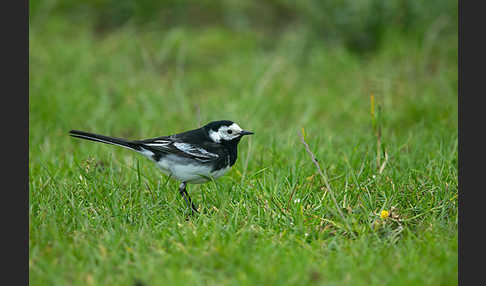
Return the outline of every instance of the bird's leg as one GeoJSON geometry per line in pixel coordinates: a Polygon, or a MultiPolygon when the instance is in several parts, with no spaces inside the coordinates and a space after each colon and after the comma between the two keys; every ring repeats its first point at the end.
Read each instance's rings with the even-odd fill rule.
{"type": "Polygon", "coordinates": [[[186,183],[184,182],[182,182],[179,187],[179,192],[184,199],[189,209],[190,208],[194,213],[195,210],[196,214],[198,211],[194,204],[193,204],[189,195],[186,190],[186,183]]]}

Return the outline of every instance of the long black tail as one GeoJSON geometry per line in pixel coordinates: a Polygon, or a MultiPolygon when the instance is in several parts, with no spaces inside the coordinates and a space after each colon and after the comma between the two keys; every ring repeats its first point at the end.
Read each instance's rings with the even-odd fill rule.
{"type": "Polygon", "coordinates": [[[116,145],[131,149],[137,151],[142,151],[142,149],[139,144],[135,143],[135,142],[120,138],[110,137],[102,135],[87,132],[76,130],[71,130],[69,134],[73,137],[89,140],[97,142],[116,145]]]}

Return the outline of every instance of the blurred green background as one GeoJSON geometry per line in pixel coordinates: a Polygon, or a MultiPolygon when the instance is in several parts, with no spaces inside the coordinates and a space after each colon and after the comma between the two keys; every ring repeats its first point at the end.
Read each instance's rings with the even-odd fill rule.
{"type": "MultiPolygon", "coordinates": [[[[181,128],[185,119],[193,124],[220,117],[248,120],[249,115],[264,122],[270,120],[267,107],[271,107],[277,122],[286,117],[280,124],[303,124],[312,118],[325,120],[333,116],[342,119],[327,121],[337,128],[347,128],[369,117],[363,104],[369,104],[369,94],[374,94],[387,111],[393,108],[407,108],[407,112],[415,112],[418,117],[409,117],[400,112],[389,112],[390,120],[405,127],[440,112],[455,112],[457,84],[457,1],[364,0],[360,1],[171,1],[46,0],[30,2],[30,74],[31,108],[38,102],[50,101],[50,116],[64,112],[71,115],[70,107],[88,106],[94,102],[109,102],[127,117],[138,117],[142,111],[152,119],[148,124],[154,126],[157,114],[164,112],[165,99],[179,109],[178,119],[166,123],[181,128]],[[72,106],[68,101],[40,91],[44,87],[61,94],[83,94],[83,100],[72,106]],[[424,112],[428,104],[432,106],[440,97],[448,97],[441,111],[424,112]],[[77,84],[69,84],[66,78],[56,83],[61,76],[76,79],[77,84]],[[244,99],[235,107],[237,100],[230,99],[244,99]],[[416,102],[407,107],[406,102],[416,102]],[[123,107],[130,107],[131,113],[123,107]]],[[[66,129],[80,125],[63,116],[66,129]]],[[[97,116],[86,118],[85,125],[97,116]]],[[[98,121],[90,126],[100,126],[98,121]]]]}
{"type": "Polygon", "coordinates": [[[48,18],[57,16],[66,18],[74,25],[90,25],[98,34],[104,34],[126,25],[133,25],[140,29],[153,29],[163,32],[178,27],[193,28],[203,30],[214,27],[235,33],[252,33],[269,38],[264,47],[275,48],[276,41],[286,30],[298,28],[307,34],[306,41],[339,45],[343,45],[360,55],[380,49],[385,34],[391,32],[406,35],[415,35],[419,37],[429,30],[433,24],[440,25],[441,33],[457,35],[457,1],[441,1],[437,0],[425,1],[395,0],[386,1],[372,0],[353,1],[349,0],[337,1],[322,1],[314,0],[300,1],[280,0],[258,1],[254,0],[240,1],[236,0],[222,1],[212,1],[208,0],[194,1],[183,0],[177,1],[88,0],[84,1],[68,0],[60,1],[46,0],[44,1],[30,1],[30,18],[32,24],[40,24],[48,18]]]}
{"type": "Polygon", "coordinates": [[[309,1],[272,0],[223,1],[29,0],[29,277],[32,285],[131,285],[138,279],[150,285],[457,285],[457,163],[458,1],[369,0],[309,1]],[[233,170],[213,184],[190,186],[188,192],[206,213],[187,222],[176,182],[168,182],[150,162],[124,149],[69,138],[69,129],[78,129],[118,137],[141,139],[176,133],[219,119],[235,120],[242,128],[255,131],[255,135],[240,142],[239,158],[233,170]],[[303,128],[309,145],[329,177],[339,205],[333,204],[298,136],[303,128]],[[379,218],[383,209],[393,214],[389,220],[379,218]],[[346,220],[337,211],[338,207],[345,214],[346,220]]]}

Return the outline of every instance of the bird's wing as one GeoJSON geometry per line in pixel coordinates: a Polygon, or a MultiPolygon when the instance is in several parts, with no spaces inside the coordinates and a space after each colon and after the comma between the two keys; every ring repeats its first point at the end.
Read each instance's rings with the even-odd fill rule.
{"type": "Polygon", "coordinates": [[[199,146],[196,146],[192,144],[180,142],[174,142],[172,145],[176,147],[179,150],[189,155],[201,158],[214,159],[218,158],[219,156],[218,154],[212,153],[203,148],[199,146]]]}
{"type": "Polygon", "coordinates": [[[203,162],[211,161],[219,158],[219,155],[208,151],[202,147],[197,145],[188,143],[182,142],[176,138],[172,137],[166,137],[149,140],[145,140],[139,143],[141,147],[156,154],[165,155],[170,154],[174,154],[193,159],[203,162]]]}

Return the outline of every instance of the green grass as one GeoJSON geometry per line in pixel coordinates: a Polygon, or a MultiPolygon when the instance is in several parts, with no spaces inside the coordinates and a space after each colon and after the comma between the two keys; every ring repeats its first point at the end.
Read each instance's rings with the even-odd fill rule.
{"type": "Polygon", "coordinates": [[[177,28],[160,31],[126,26],[107,34],[95,34],[89,25],[76,26],[54,17],[30,29],[29,164],[29,277],[31,285],[133,285],[136,280],[152,285],[457,285],[457,156],[457,36],[449,36],[434,28],[419,36],[401,36],[391,31],[386,35],[382,49],[362,59],[339,46],[309,40],[299,28],[285,30],[281,36],[271,39],[262,34],[230,31],[222,28],[177,28]],[[238,162],[229,173],[214,183],[190,185],[188,191],[204,214],[189,219],[184,202],[176,190],[177,182],[170,181],[148,160],[125,149],[73,139],[67,135],[70,128],[134,139],[149,138],[191,129],[216,119],[230,119],[256,134],[240,142],[238,162]],[[303,127],[307,141],[328,178],[331,189],[327,189],[299,138],[303,127]],[[375,98],[375,120],[371,115],[370,94],[375,98]],[[392,211],[388,219],[380,219],[381,210],[392,211]],[[385,151],[389,159],[380,174],[379,169],[385,160],[385,151]],[[379,127],[381,131],[379,148],[376,131],[379,127]],[[335,195],[338,206],[333,203],[330,191],[335,195]]]}

